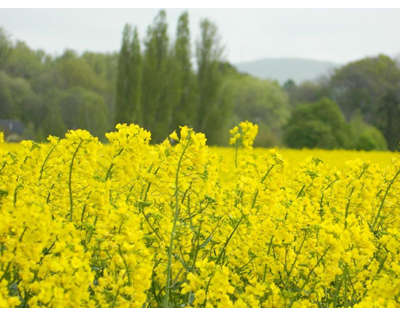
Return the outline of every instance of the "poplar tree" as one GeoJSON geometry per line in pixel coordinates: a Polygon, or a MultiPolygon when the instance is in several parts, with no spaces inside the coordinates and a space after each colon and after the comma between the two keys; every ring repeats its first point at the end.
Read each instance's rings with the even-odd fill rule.
{"type": "Polygon", "coordinates": [[[191,59],[192,55],[191,50],[189,23],[189,17],[187,12],[184,12],[179,18],[177,27],[176,40],[174,48],[175,73],[176,75],[176,85],[175,89],[177,94],[177,100],[174,107],[172,129],[176,130],[183,125],[194,126],[197,108],[196,107],[196,78],[192,68],[192,64],[191,59]]]}
{"type": "Polygon", "coordinates": [[[130,57],[130,39],[132,31],[132,27],[128,24],[126,24],[123,30],[122,44],[119,56],[117,77],[116,98],[115,124],[122,123],[129,123],[129,79],[130,75],[129,71],[130,57]]]}
{"type": "Polygon", "coordinates": [[[207,133],[209,143],[216,144],[220,138],[219,136],[225,127],[227,117],[232,113],[229,113],[231,106],[229,103],[229,86],[225,85],[221,69],[222,65],[221,61],[223,52],[223,48],[220,43],[220,38],[218,34],[216,25],[207,19],[203,19],[200,24],[201,32],[201,36],[196,45],[196,54],[198,69],[197,77],[198,85],[198,95],[199,101],[196,124],[196,130],[207,133]]]}
{"type": "Polygon", "coordinates": [[[116,108],[115,123],[129,123],[142,124],[141,94],[142,64],[142,60],[140,48],[140,43],[138,35],[137,28],[132,32],[132,27],[126,23],[123,33],[122,45],[119,57],[117,78],[116,101],[116,108]]]}
{"type": "Polygon", "coordinates": [[[128,114],[134,124],[142,125],[143,121],[143,110],[141,104],[142,77],[142,59],[140,47],[140,42],[136,26],[133,33],[133,38],[130,47],[131,47],[130,52],[129,75],[129,84],[128,82],[129,90],[128,99],[129,109],[128,114]]]}
{"type": "Polygon", "coordinates": [[[144,115],[143,118],[144,127],[152,132],[152,137],[153,141],[158,142],[162,141],[167,135],[170,119],[172,106],[168,102],[168,83],[169,79],[168,72],[168,62],[169,52],[168,48],[169,40],[167,32],[166,14],[163,9],[155,18],[152,26],[149,26],[145,43],[145,48],[143,67],[143,80],[142,84],[143,90],[142,98],[144,115]]]}

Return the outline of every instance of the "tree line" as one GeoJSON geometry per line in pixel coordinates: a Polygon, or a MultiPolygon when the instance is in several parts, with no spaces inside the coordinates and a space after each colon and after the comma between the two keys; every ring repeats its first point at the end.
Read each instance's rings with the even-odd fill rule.
{"type": "Polygon", "coordinates": [[[160,142],[174,130],[179,130],[179,125],[188,125],[198,131],[207,133],[208,139],[211,144],[218,143],[226,125],[226,121],[232,111],[231,88],[227,84],[227,75],[222,63],[222,48],[216,25],[206,19],[200,22],[201,35],[197,42],[195,51],[197,71],[193,71],[191,43],[188,12],[183,13],[179,18],[174,43],[169,38],[165,11],[160,11],[148,28],[142,52],[137,29],[128,24],[124,28],[117,75],[117,94],[115,123],[136,123],[151,131],[153,142],[160,142]]]}
{"type": "Polygon", "coordinates": [[[152,142],[157,143],[163,141],[167,135],[184,124],[206,134],[210,145],[226,145],[228,141],[228,129],[242,121],[249,120],[259,125],[259,133],[254,146],[286,146],[296,148],[339,148],[373,150],[396,149],[400,138],[400,128],[397,123],[400,118],[400,68],[396,60],[384,55],[363,59],[338,68],[330,75],[317,80],[297,84],[290,80],[281,86],[275,81],[259,79],[239,72],[224,59],[224,48],[216,25],[207,19],[200,21],[200,35],[192,52],[188,13],[184,12],[179,18],[175,35],[170,37],[165,10],[158,13],[142,41],[138,29],[129,24],[124,26],[120,52],[107,54],[86,52],[82,54],[67,49],[61,56],[52,56],[41,50],[32,50],[23,41],[12,41],[5,30],[0,29],[0,119],[19,119],[26,127],[24,138],[44,141],[48,135],[62,136],[68,129],[84,128],[104,141],[104,133],[114,129],[116,123],[136,123],[152,132],[152,142]]]}
{"type": "Polygon", "coordinates": [[[334,70],[330,75],[311,82],[304,82],[299,85],[290,80],[285,83],[283,87],[288,93],[292,109],[292,115],[286,128],[287,144],[292,147],[299,147],[303,146],[329,148],[350,148],[370,150],[375,149],[382,150],[387,148],[391,150],[398,149],[400,138],[400,66],[399,61],[382,54],[377,56],[364,58],[347,64],[334,70]],[[320,104],[320,111],[327,108],[327,113],[334,108],[336,115],[329,115],[323,118],[314,115],[308,120],[307,127],[299,128],[305,121],[295,119],[300,116],[304,118],[308,112],[314,112],[316,103],[320,104]],[[313,141],[302,136],[305,134],[322,132],[323,129],[328,138],[336,138],[333,142],[328,140],[323,144],[316,143],[324,141],[324,137],[313,141]],[[332,136],[339,131],[344,135],[341,140],[332,136]],[[304,132],[308,128],[310,133],[304,132]]]}
{"type": "Polygon", "coordinates": [[[67,50],[60,56],[55,57],[47,54],[42,50],[32,50],[22,41],[12,41],[5,31],[0,29],[0,119],[17,119],[24,123],[26,128],[21,138],[39,141],[45,141],[48,135],[63,136],[68,129],[82,128],[90,130],[93,134],[100,137],[110,129],[109,116],[113,113],[115,105],[115,90],[116,68],[118,64],[118,54],[102,54],[86,52],[80,56],[72,50],[67,50]]]}

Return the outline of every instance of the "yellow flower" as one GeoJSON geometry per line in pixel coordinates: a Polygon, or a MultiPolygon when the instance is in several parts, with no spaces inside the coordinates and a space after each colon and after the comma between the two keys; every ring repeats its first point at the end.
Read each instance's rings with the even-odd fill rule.
{"type": "Polygon", "coordinates": [[[399,233],[400,217],[400,159],[393,153],[276,149],[252,149],[258,129],[253,123],[243,122],[231,130],[230,142],[236,149],[210,148],[206,145],[206,135],[182,126],[179,139],[175,132],[169,136],[178,142],[173,147],[168,139],[157,145],[149,145],[151,134],[137,125],[117,124],[115,132],[107,133],[109,144],[102,144],[88,132],[80,130],[68,132],[65,138],[48,137],[50,142],[39,144],[29,141],[18,144],[0,144],[0,307],[296,307],[400,307],[397,299],[400,295],[399,233]]]}

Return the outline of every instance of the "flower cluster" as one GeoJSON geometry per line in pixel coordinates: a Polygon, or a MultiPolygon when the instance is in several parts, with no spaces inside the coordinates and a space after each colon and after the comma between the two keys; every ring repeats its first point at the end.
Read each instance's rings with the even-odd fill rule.
{"type": "Polygon", "coordinates": [[[258,125],[252,124],[251,122],[245,121],[246,122],[241,122],[239,125],[234,127],[230,132],[232,136],[230,139],[230,145],[234,145],[238,147],[243,147],[241,148],[247,149],[251,148],[257,135],[258,131],[258,125]]]}
{"type": "Polygon", "coordinates": [[[48,143],[23,142],[17,147],[4,143],[0,135],[0,307],[400,307],[400,160],[395,157],[386,167],[357,159],[349,161],[340,168],[332,167],[314,156],[292,165],[275,150],[264,150],[258,154],[250,150],[257,132],[257,126],[245,121],[231,131],[235,152],[228,151],[235,161],[208,148],[205,135],[183,127],[159,145],[150,145],[151,134],[136,125],[119,124],[116,131],[106,134],[109,144],[103,144],[85,130],[69,131],[64,139],[49,136],[48,143]]]}

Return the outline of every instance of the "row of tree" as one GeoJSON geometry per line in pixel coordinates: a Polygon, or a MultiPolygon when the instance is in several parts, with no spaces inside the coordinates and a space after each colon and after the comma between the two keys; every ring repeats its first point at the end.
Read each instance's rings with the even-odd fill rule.
{"type": "Polygon", "coordinates": [[[118,61],[118,54],[100,54],[86,52],[80,56],[76,53],[70,50],[65,51],[63,55],[56,57],[50,56],[42,50],[32,50],[22,41],[13,42],[4,30],[0,30],[0,119],[17,119],[23,122],[26,127],[24,138],[31,138],[41,142],[49,135],[62,136],[69,129],[83,128],[89,130],[95,135],[100,137],[111,128],[109,117],[114,114],[115,104],[115,84],[118,61]]]}
{"type": "Polygon", "coordinates": [[[347,123],[340,109],[336,103],[328,98],[324,97],[313,103],[304,103],[297,106],[292,110],[292,114],[285,129],[284,138],[285,144],[292,148],[320,148],[331,149],[338,148],[364,150],[386,150],[387,147],[385,139],[380,131],[376,128],[364,122],[363,118],[359,115],[355,116],[347,123]]]}
{"type": "MultiPolygon", "coordinates": [[[[363,144],[367,143],[364,139],[369,138],[369,144],[365,149],[370,148],[372,143],[377,143],[377,138],[381,139],[380,143],[387,143],[387,147],[391,150],[398,149],[400,138],[400,65],[398,61],[384,55],[366,58],[350,63],[334,70],[330,76],[321,78],[313,82],[304,82],[299,85],[290,80],[284,84],[283,88],[287,91],[294,113],[298,112],[296,108],[301,104],[311,104],[324,97],[334,100],[339,107],[346,121],[354,125],[354,133],[358,135],[364,133],[363,144]],[[385,137],[377,136],[380,132],[385,137]]],[[[358,148],[362,145],[354,143],[349,146],[358,148]]],[[[296,124],[293,115],[289,125],[296,124]]],[[[375,147],[382,150],[382,144],[375,147]]],[[[289,141],[288,146],[294,146],[289,141]]],[[[343,143],[340,147],[346,147],[343,143]]],[[[320,144],[319,147],[324,146],[328,146],[320,144]]],[[[331,120],[328,116],[326,120],[331,120]]]]}
{"type": "Polygon", "coordinates": [[[220,139],[218,134],[223,132],[232,104],[229,89],[226,84],[221,63],[222,49],[216,26],[207,19],[202,20],[200,24],[201,36],[196,45],[197,74],[193,71],[191,44],[188,13],[184,13],[179,17],[175,42],[171,44],[168,34],[168,28],[165,11],[160,11],[153,23],[148,29],[142,52],[137,29],[128,24],[124,28],[118,67],[115,123],[134,122],[141,125],[152,132],[152,137],[155,142],[160,142],[170,133],[181,125],[189,125],[199,131],[206,132],[211,143],[218,143],[220,139]]]}
{"type": "Polygon", "coordinates": [[[360,60],[336,69],[331,75],[312,82],[304,82],[298,85],[289,80],[282,88],[276,81],[262,80],[239,72],[223,59],[223,49],[216,25],[204,18],[200,24],[200,36],[192,53],[188,13],[183,13],[179,18],[176,33],[172,41],[169,36],[165,12],[161,10],[148,28],[145,40],[141,41],[137,29],[128,24],[124,28],[120,53],[106,54],[86,52],[80,55],[68,49],[60,56],[51,56],[40,50],[32,50],[24,42],[11,40],[4,30],[0,30],[0,119],[20,119],[27,127],[24,137],[42,141],[50,134],[61,136],[69,129],[84,128],[102,139],[107,131],[113,130],[116,123],[136,123],[151,131],[153,142],[159,142],[182,125],[187,125],[206,134],[210,144],[226,145],[229,137],[227,130],[241,121],[248,120],[259,124],[259,134],[255,146],[274,146],[364,149],[397,149],[400,136],[400,69],[396,61],[384,55],[360,60]]]}
{"type": "Polygon", "coordinates": [[[240,73],[231,65],[223,60],[223,49],[216,25],[205,19],[200,22],[201,34],[196,43],[195,53],[192,52],[188,14],[184,13],[179,18],[175,39],[169,38],[165,12],[161,11],[149,27],[144,42],[140,41],[137,29],[127,24],[123,31],[121,50],[119,54],[103,54],[86,52],[80,55],[68,49],[60,56],[51,56],[40,50],[32,50],[22,41],[12,42],[4,30],[0,30],[0,119],[19,119],[28,127],[23,137],[43,141],[49,134],[61,136],[69,129],[84,128],[104,140],[103,135],[114,128],[116,123],[136,123],[151,131],[154,142],[159,142],[183,125],[188,125],[206,134],[210,144],[227,145],[229,136],[228,129],[239,122],[248,119],[260,125],[260,132],[256,146],[274,146],[281,145],[282,128],[291,113],[287,95],[277,82],[259,79],[240,73]]]}
{"type": "Polygon", "coordinates": [[[200,38],[196,41],[195,54],[192,53],[188,13],[184,12],[179,18],[176,31],[175,42],[171,43],[167,31],[166,12],[161,10],[148,30],[142,51],[137,29],[128,24],[124,28],[118,68],[115,123],[122,122],[133,122],[141,125],[152,132],[154,142],[160,142],[170,133],[183,125],[188,125],[197,131],[206,133],[209,144],[226,144],[228,135],[227,130],[234,124],[247,119],[260,125],[260,136],[255,144],[261,146],[275,146],[281,144],[282,127],[287,121],[290,110],[287,95],[276,82],[257,79],[249,75],[241,74],[231,65],[223,60],[223,47],[215,24],[206,19],[200,22],[200,38]],[[196,62],[195,72],[192,62],[194,54],[196,62]]]}

